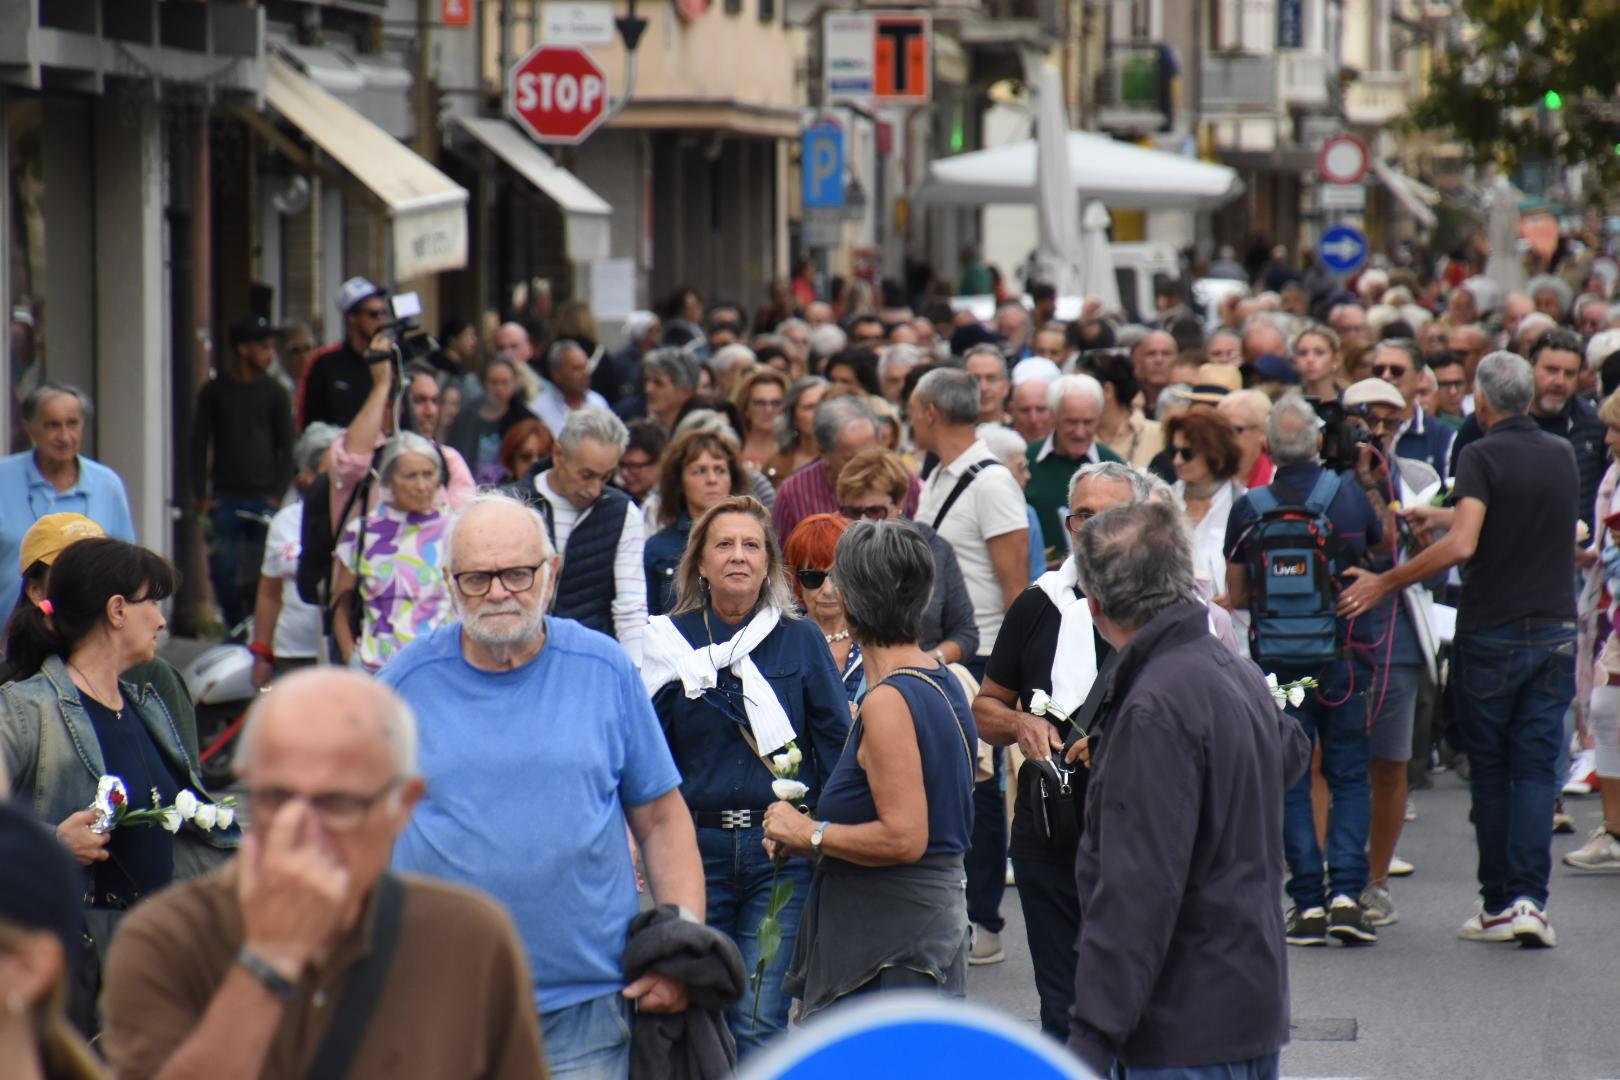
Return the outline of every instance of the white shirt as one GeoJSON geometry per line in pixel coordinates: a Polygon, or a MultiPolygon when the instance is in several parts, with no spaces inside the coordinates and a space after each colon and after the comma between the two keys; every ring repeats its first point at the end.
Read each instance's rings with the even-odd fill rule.
{"type": "Polygon", "coordinates": [[[322,633],[322,615],[319,607],[304,602],[298,592],[295,580],[300,556],[304,503],[300,501],[283,507],[274,515],[268,529],[261,567],[261,576],[283,580],[282,604],[273,633],[271,647],[276,657],[284,659],[313,659],[319,656],[322,633]]]}
{"type": "MultiPolygon", "coordinates": [[[[1037,452],[1036,462],[1039,463],[1055,452],[1055,433],[1047,437],[1037,452]]],[[[1084,456],[1085,460],[1089,463],[1097,463],[1101,461],[1097,440],[1093,439],[1084,456]]]]}
{"type": "MultiPolygon", "coordinates": [[[[542,380],[539,391],[528,404],[529,409],[538,416],[555,437],[560,435],[570,412],[574,411],[568,404],[562,392],[550,381],[542,380]]],[[[609,404],[600,394],[593,390],[587,390],[585,401],[579,408],[594,408],[611,411],[609,404]]]]}
{"type": "MultiPolygon", "coordinates": [[[[642,511],[632,502],[627,505],[614,556],[614,597],[611,603],[615,637],[639,668],[642,660],[642,640],[648,618],[644,559],[645,527],[642,511]]],[[[595,507],[581,511],[551,487],[549,470],[536,477],[534,482],[537,492],[546,499],[552,510],[555,547],[560,552],[564,552],[574,529],[595,507]]]]}
{"type": "MultiPolygon", "coordinates": [[[[1011,471],[1002,466],[983,469],[953,504],[937,530],[956,552],[973,608],[980,636],[979,655],[985,658],[991,653],[1005,614],[1004,594],[988,550],[988,541],[1013,532],[1029,530],[1023,494],[1011,471]]],[[[921,494],[915,520],[932,526],[936,515],[967,469],[979,461],[1000,461],[981,439],[976,441],[955,460],[934,470],[921,494]]]]}
{"type": "MultiPolygon", "coordinates": [[[[1194,549],[1194,569],[1201,586],[1207,586],[1206,598],[1226,593],[1227,560],[1224,545],[1228,521],[1235,502],[1248,490],[1234,479],[1221,485],[1212,496],[1204,517],[1192,529],[1194,549]]],[[[1185,484],[1178,480],[1173,489],[1185,500],[1185,484]]]]}

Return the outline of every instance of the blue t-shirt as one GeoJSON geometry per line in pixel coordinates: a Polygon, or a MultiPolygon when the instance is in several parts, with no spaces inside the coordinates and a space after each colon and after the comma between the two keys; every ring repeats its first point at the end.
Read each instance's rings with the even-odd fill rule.
{"type": "Polygon", "coordinates": [[[68,490],[60,493],[39,471],[33,451],[25,451],[0,459],[0,613],[11,614],[21,590],[20,558],[22,540],[28,530],[43,515],[65,512],[80,513],[97,522],[110,537],[133,543],[136,538],[125,489],[119,474],[106,466],[81,456],[78,481],[68,490]]]}
{"type": "Polygon", "coordinates": [[[459,621],[415,639],[378,674],[410,704],[418,717],[420,766],[428,788],[394,850],[393,867],[478,887],[508,909],[526,946],[541,1013],[617,992],[624,985],[621,963],[629,922],[640,910],[625,828],[624,809],[649,803],[680,786],[680,778],[637,670],[618,642],[570,620],[548,617],[546,646],[532,662],[512,672],[486,672],[470,666],[461,654],[459,621]]]}

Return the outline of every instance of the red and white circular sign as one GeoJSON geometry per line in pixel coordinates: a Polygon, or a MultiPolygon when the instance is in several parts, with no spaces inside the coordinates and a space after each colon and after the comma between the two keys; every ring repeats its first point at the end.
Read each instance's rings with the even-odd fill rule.
{"type": "Polygon", "coordinates": [[[1322,182],[1336,184],[1355,184],[1361,182],[1369,168],[1369,155],[1366,145],[1357,137],[1347,134],[1341,134],[1326,140],[1318,154],[1318,172],[1322,182]]]}
{"type": "Polygon", "coordinates": [[[581,142],[606,119],[607,98],[605,73],[593,57],[579,46],[542,44],[533,49],[513,66],[508,75],[508,109],[513,118],[538,142],[572,144],[581,142]]]}

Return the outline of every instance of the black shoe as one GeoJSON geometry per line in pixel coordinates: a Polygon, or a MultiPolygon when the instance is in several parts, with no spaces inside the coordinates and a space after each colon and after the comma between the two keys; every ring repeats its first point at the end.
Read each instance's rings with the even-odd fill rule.
{"type": "Polygon", "coordinates": [[[1374,944],[1377,940],[1377,933],[1367,912],[1353,899],[1345,894],[1333,898],[1329,908],[1329,935],[1348,946],[1374,944]]]}
{"type": "Polygon", "coordinates": [[[1324,946],[1327,942],[1328,914],[1319,906],[1315,906],[1302,911],[1296,907],[1290,908],[1285,919],[1285,940],[1289,945],[1302,946],[1324,946]]]}

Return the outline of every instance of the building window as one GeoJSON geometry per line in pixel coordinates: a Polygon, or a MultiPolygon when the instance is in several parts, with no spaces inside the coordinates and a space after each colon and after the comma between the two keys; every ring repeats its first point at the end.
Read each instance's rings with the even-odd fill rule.
{"type": "Polygon", "coordinates": [[[741,13],[743,6],[743,0],[725,0],[724,9],[727,14],[733,15],[741,13]]]}
{"type": "Polygon", "coordinates": [[[775,0],[759,0],[759,21],[762,23],[769,23],[773,21],[775,14],[775,0]]]}

